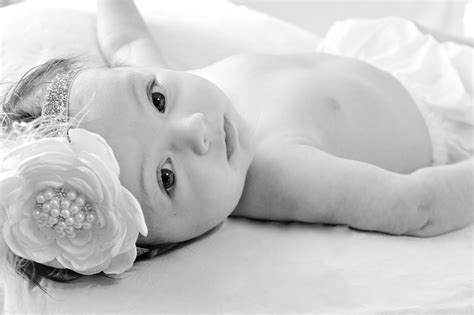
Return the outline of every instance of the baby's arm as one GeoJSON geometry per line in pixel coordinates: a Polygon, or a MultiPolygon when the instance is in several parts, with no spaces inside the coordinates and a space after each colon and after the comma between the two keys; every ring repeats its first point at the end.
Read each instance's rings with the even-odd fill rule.
{"type": "Polygon", "coordinates": [[[235,215],[261,219],[349,225],[354,228],[396,234],[427,236],[441,234],[466,225],[472,222],[472,203],[468,202],[472,187],[472,172],[467,165],[451,166],[453,170],[438,168],[427,168],[411,174],[398,174],[367,163],[337,157],[310,146],[289,144],[285,149],[279,144],[277,149],[268,148],[252,165],[258,169],[258,175],[248,181],[253,187],[244,188],[250,193],[245,194],[235,215]]]}
{"type": "Polygon", "coordinates": [[[168,68],[166,63],[159,49],[154,41],[136,7],[133,0],[98,0],[97,17],[97,31],[98,41],[104,56],[110,65],[118,65],[123,64],[150,67],[157,67],[168,68]]]}
{"type": "Polygon", "coordinates": [[[429,211],[429,219],[426,225],[413,233],[413,235],[424,236],[431,236],[457,229],[469,224],[474,221],[474,202],[473,198],[474,184],[474,158],[473,158],[453,164],[436,167],[422,168],[411,175],[418,178],[423,184],[426,195],[426,207],[429,211]]]}

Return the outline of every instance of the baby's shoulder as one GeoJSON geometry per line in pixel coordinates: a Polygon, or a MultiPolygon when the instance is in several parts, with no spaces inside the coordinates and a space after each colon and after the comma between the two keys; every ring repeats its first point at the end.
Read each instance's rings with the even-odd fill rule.
{"type": "Polygon", "coordinates": [[[313,53],[286,54],[284,55],[260,53],[245,53],[232,55],[198,70],[192,70],[202,76],[220,77],[239,74],[246,75],[272,74],[276,71],[280,71],[288,69],[310,69],[323,63],[327,63],[337,57],[321,53],[313,53]]]}
{"type": "Polygon", "coordinates": [[[280,216],[288,218],[288,209],[299,209],[298,203],[302,201],[295,197],[301,193],[301,184],[307,182],[311,182],[318,179],[313,176],[307,176],[311,171],[311,165],[307,163],[307,157],[310,157],[314,152],[319,150],[308,141],[302,138],[281,137],[275,136],[259,143],[253,160],[247,174],[244,191],[240,200],[232,215],[264,219],[278,218],[280,216]]]}
{"type": "Polygon", "coordinates": [[[256,90],[266,92],[273,90],[281,84],[286,85],[291,81],[291,86],[298,93],[303,89],[314,90],[314,86],[319,84],[340,86],[342,81],[352,81],[370,77],[373,70],[369,65],[356,59],[315,52],[279,55],[275,54],[251,53],[233,55],[200,69],[189,71],[214,83],[226,92],[247,90],[249,86],[256,90]]]}
{"type": "Polygon", "coordinates": [[[362,62],[353,58],[318,52],[303,52],[305,53],[282,54],[254,53],[244,53],[232,55],[207,66],[206,68],[233,67],[246,69],[249,68],[261,67],[269,69],[275,69],[275,66],[288,66],[308,69],[308,68],[321,66],[335,68],[356,66],[364,62],[362,62]]]}

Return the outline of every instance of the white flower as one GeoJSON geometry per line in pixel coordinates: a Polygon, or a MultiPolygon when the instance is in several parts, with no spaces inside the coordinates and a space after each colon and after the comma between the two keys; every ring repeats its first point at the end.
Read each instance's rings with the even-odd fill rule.
{"type": "Polygon", "coordinates": [[[2,231],[6,243],[16,255],[52,267],[69,269],[85,275],[95,274],[102,271],[108,274],[119,274],[130,268],[135,260],[137,251],[135,244],[139,232],[146,237],[147,229],[141,208],[137,200],[119,181],[119,167],[111,149],[102,137],[82,129],[70,129],[70,143],[64,138],[45,138],[27,143],[6,153],[0,163],[0,212],[4,212],[5,220],[2,231]],[[51,193],[60,199],[51,200],[51,193]]]}

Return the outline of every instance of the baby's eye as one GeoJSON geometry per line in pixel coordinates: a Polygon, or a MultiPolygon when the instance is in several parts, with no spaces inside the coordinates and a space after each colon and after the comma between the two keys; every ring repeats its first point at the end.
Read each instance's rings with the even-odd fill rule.
{"type": "Polygon", "coordinates": [[[153,81],[149,94],[149,96],[154,106],[162,113],[164,113],[166,108],[166,103],[165,96],[161,93],[158,90],[158,86],[155,81],[154,83],[153,81]]]}
{"type": "Polygon", "coordinates": [[[168,159],[161,169],[160,172],[159,176],[163,187],[167,193],[168,194],[170,194],[170,190],[172,190],[175,185],[176,180],[174,172],[172,170],[171,164],[169,159],[168,159]]]}

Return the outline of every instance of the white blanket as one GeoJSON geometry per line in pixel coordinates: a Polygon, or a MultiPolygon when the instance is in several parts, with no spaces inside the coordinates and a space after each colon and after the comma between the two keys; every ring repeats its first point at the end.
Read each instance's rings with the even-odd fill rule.
{"type": "MultiPolygon", "coordinates": [[[[287,312],[385,314],[473,314],[473,252],[474,226],[434,238],[395,237],[381,234],[356,231],[348,228],[294,223],[269,223],[238,219],[227,219],[219,230],[212,234],[183,248],[166,255],[138,263],[119,280],[91,277],[67,284],[49,282],[45,283],[49,296],[37,288],[31,289],[25,281],[12,276],[6,278],[4,312],[87,313],[238,312],[287,312]]],[[[174,19],[172,9],[159,19],[151,15],[145,15],[148,22],[155,23],[166,48],[176,53],[176,63],[184,67],[198,66],[216,60],[226,54],[257,51],[279,53],[314,50],[319,39],[304,31],[274,19],[220,1],[212,15],[204,5],[194,7],[194,20],[174,19]],[[196,34],[207,34],[203,39],[212,49],[197,45],[196,34]],[[186,41],[179,41],[174,35],[193,31],[194,37],[187,34],[186,41]],[[248,31],[247,36],[236,31],[235,22],[248,31]],[[209,33],[216,25],[220,25],[219,32],[209,33]],[[185,52],[179,52],[180,45],[185,45],[185,52]],[[167,23],[164,31],[162,24],[163,18],[167,23]],[[189,47],[195,47],[197,51],[189,52],[189,47]]],[[[29,11],[25,7],[0,9],[0,28],[1,32],[0,57],[1,62],[0,81],[13,80],[30,67],[58,54],[82,53],[85,46],[92,63],[101,63],[93,34],[93,16],[80,11],[29,11]],[[11,25],[18,25],[13,31],[11,25]]]]}
{"type": "Polygon", "coordinates": [[[454,163],[471,158],[474,153],[474,116],[472,68],[474,56],[473,47],[449,42],[440,42],[430,34],[420,32],[418,27],[410,21],[397,17],[387,17],[382,19],[356,19],[337,22],[332,26],[319,46],[318,51],[357,59],[361,60],[391,74],[403,84],[418,106],[427,124],[433,146],[434,164],[439,165],[454,163]]]}
{"type": "Polygon", "coordinates": [[[358,232],[345,227],[331,227],[316,225],[263,223],[239,219],[228,219],[218,231],[207,237],[170,254],[139,263],[120,280],[93,278],[67,284],[48,282],[47,287],[51,297],[36,288],[29,294],[25,283],[15,291],[7,291],[7,310],[30,310],[64,313],[72,311],[106,313],[221,312],[254,313],[259,312],[279,312],[389,314],[472,314],[473,280],[472,244],[474,232],[473,226],[456,232],[434,238],[395,237],[381,234],[358,232]]]}

